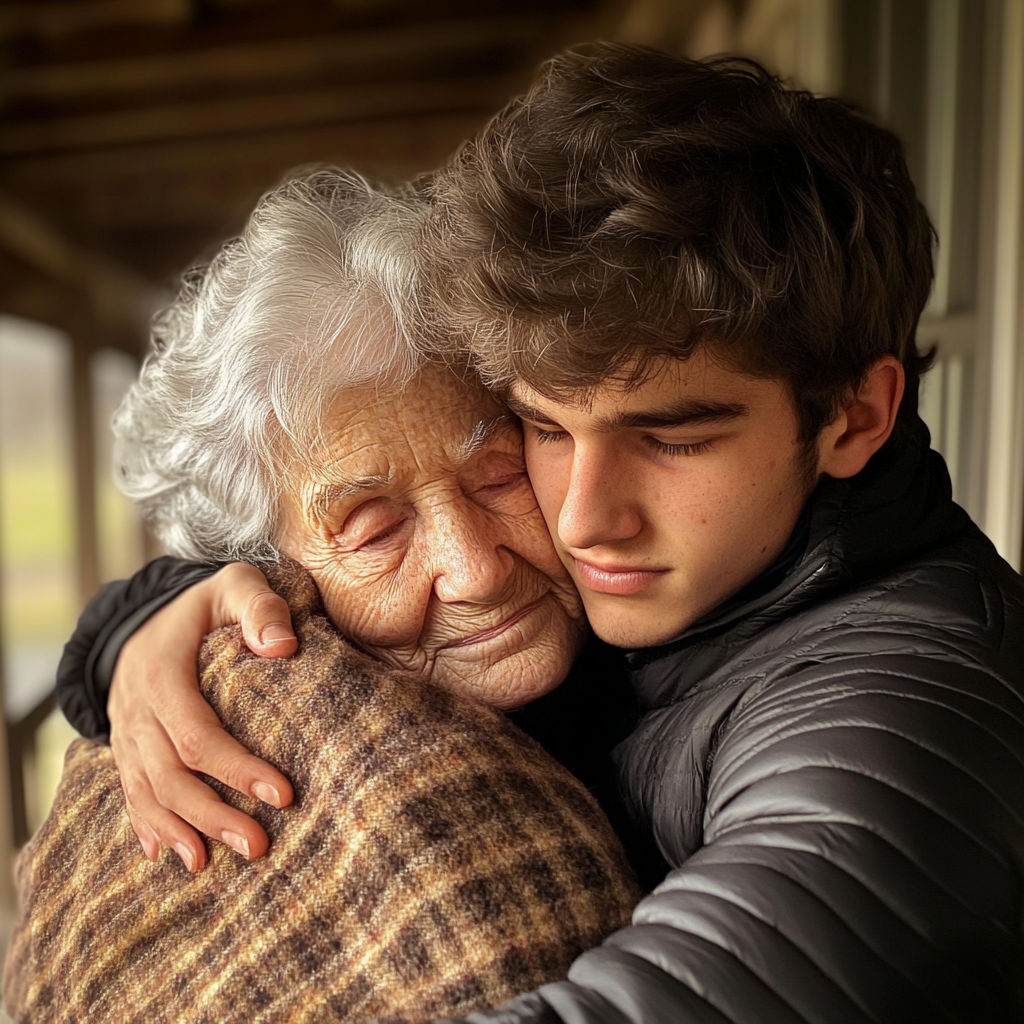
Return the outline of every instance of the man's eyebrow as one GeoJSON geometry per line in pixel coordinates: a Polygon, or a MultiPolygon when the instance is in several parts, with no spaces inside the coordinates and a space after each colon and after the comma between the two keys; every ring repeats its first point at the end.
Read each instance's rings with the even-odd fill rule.
{"type": "Polygon", "coordinates": [[[497,435],[510,431],[518,431],[518,426],[515,420],[506,414],[502,414],[489,420],[481,420],[477,422],[472,430],[463,440],[447,447],[447,455],[457,464],[465,461],[478,451],[497,435]]]}
{"type": "Polygon", "coordinates": [[[630,427],[657,428],[724,423],[748,415],[749,408],[741,403],[721,403],[696,400],[684,400],[665,407],[621,413],[600,424],[599,428],[611,430],[630,427]]]}
{"type": "Polygon", "coordinates": [[[548,417],[545,413],[512,395],[505,395],[504,400],[506,405],[514,415],[526,420],[553,424],[556,422],[548,417]]]}
{"type": "MultiPolygon", "coordinates": [[[[624,428],[662,428],[727,422],[748,415],[749,408],[741,403],[724,403],[685,399],[660,408],[625,412],[595,421],[594,425],[597,430],[609,431],[624,428]]],[[[505,402],[515,414],[529,421],[557,425],[557,421],[548,414],[510,395],[505,402]]]]}
{"type": "Polygon", "coordinates": [[[385,486],[390,483],[393,474],[389,471],[387,475],[379,474],[356,476],[340,482],[323,485],[317,488],[311,503],[314,511],[321,516],[327,515],[335,501],[385,486]]]}

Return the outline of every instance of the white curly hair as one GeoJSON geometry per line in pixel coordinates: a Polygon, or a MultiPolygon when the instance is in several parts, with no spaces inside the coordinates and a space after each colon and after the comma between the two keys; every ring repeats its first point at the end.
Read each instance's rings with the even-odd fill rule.
{"type": "Polygon", "coordinates": [[[263,196],[240,236],[227,242],[210,263],[187,272],[177,300],[153,319],[151,353],[113,420],[115,475],[122,490],[136,501],[166,548],[179,556],[207,560],[276,559],[275,533],[284,466],[314,449],[326,407],[345,389],[365,385],[399,387],[414,375],[429,355],[419,341],[415,236],[426,208],[411,189],[379,190],[354,173],[319,167],[296,176],[263,196]]]}

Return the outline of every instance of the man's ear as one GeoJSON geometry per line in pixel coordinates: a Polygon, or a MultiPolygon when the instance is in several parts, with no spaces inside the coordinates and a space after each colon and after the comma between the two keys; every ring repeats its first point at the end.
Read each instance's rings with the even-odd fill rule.
{"type": "Polygon", "coordinates": [[[836,478],[848,478],[860,472],[891,435],[905,388],[905,373],[902,364],[892,356],[885,356],[871,365],[860,385],[844,404],[841,413],[834,422],[823,429],[819,437],[818,471],[836,478]]]}

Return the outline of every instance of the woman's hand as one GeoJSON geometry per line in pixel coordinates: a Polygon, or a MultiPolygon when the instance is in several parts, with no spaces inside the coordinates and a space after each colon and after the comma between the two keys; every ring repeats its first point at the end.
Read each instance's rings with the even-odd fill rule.
{"type": "Polygon", "coordinates": [[[244,563],[234,563],[181,594],[144,624],[121,649],[113,677],[108,703],[112,748],[118,766],[132,824],[147,857],[156,861],[162,841],[176,851],[190,872],[204,867],[207,852],[199,832],[223,841],[249,860],[264,855],[269,841],[260,824],[226,803],[193,773],[201,772],[279,808],[289,805],[294,795],[290,784],[278,770],[253,755],[228,735],[197,687],[197,657],[205,635],[220,626],[240,621],[246,644],[259,656],[288,657],[298,649],[286,602],[270,589],[261,571],[244,563]]]}

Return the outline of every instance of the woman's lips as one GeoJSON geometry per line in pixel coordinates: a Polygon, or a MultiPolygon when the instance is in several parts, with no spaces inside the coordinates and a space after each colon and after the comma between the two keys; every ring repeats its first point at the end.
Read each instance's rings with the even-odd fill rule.
{"type": "Polygon", "coordinates": [[[544,601],[543,597],[523,607],[495,626],[444,645],[445,648],[459,648],[486,642],[498,637],[522,620],[532,612],[544,601]]]}
{"type": "Polygon", "coordinates": [[[621,566],[601,567],[574,557],[574,561],[581,584],[589,590],[600,593],[624,596],[637,594],[648,588],[656,579],[664,574],[667,570],[650,570],[621,566]]]}

